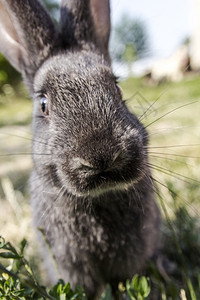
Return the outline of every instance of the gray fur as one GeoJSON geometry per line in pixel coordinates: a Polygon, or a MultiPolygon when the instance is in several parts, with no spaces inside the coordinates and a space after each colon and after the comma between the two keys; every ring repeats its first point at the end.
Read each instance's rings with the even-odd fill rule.
{"type": "Polygon", "coordinates": [[[57,40],[58,33],[54,24],[43,6],[39,1],[23,0],[0,0],[0,43],[1,41],[0,50],[13,65],[17,70],[21,72],[24,79],[30,91],[32,91],[34,75],[37,69],[42,63],[52,52],[57,40]]]}
{"type": "MultiPolygon", "coordinates": [[[[115,287],[117,283],[133,276],[136,272],[140,273],[144,270],[146,262],[156,253],[159,243],[159,233],[160,215],[154,200],[154,189],[148,164],[148,135],[144,127],[135,116],[130,113],[123,102],[110,67],[108,51],[109,27],[109,4],[107,0],[102,1],[100,6],[96,0],[63,1],[61,7],[61,31],[58,32],[46,12],[38,1],[29,0],[21,1],[8,0],[6,6],[7,12],[13,21],[13,28],[17,34],[17,43],[26,50],[25,57],[20,50],[20,62],[18,66],[33,96],[33,156],[34,166],[30,182],[31,190],[31,199],[35,225],[43,228],[57,262],[61,275],[66,281],[70,281],[73,287],[78,283],[84,286],[88,295],[92,299],[100,294],[108,281],[115,287]],[[41,109],[41,100],[44,96],[48,103],[49,116],[45,116],[41,109]],[[36,28],[31,29],[34,23],[36,28]]],[[[57,274],[51,265],[48,250],[44,255],[49,271],[49,278],[56,280],[57,274]]],[[[7,56],[12,63],[18,59],[7,56]]],[[[5,1],[0,0],[0,5],[5,6],[5,1]]],[[[9,25],[6,30],[9,34],[9,25]]]]}

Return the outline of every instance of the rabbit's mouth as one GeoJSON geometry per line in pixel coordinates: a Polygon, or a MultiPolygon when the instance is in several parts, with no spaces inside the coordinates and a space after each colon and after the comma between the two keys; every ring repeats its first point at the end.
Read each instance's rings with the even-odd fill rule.
{"type": "Polygon", "coordinates": [[[81,190],[80,188],[82,196],[98,197],[99,196],[106,193],[110,192],[125,191],[137,184],[143,177],[141,172],[135,172],[138,173],[131,176],[127,173],[123,175],[124,174],[118,174],[110,172],[103,172],[100,174],[96,174],[98,175],[93,176],[87,180],[86,181],[84,185],[82,183],[81,190]]]}
{"type": "Polygon", "coordinates": [[[129,189],[131,187],[139,181],[133,180],[129,182],[114,183],[116,182],[110,183],[100,184],[98,187],[97,185],[93,188],[86,188],[85,192],[80,192],[79,195],[85,197],[89,196],[93,198],[95,198],[107,193],[112,192],[125,191],[129,189]]]}

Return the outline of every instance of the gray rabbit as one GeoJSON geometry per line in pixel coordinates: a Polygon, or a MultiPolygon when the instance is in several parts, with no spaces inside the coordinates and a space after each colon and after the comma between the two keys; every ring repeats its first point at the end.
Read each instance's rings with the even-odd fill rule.
{"type": "MultiPolygon", "coordinates": [[[[42,228],[55,258],[63,280],[70,281],[73,287],[78,283],[84,287],[89,298],[93,299],[100,294],[108,282],[115,288],[119,281],[123,281],[144,270],[146,262],[156,253],[159,243],[160,214],[154,200],[154,188],[148,164],[148,134],[135,115],[129,112],[122,98],[121,93],[111,69],[108,47],[110,28],[110,15],[109,0],[61,0],[61,14],[59,30],[54,24],[42,4],[37,0],[0,0],[0,50],[15,68],[20,71],[33,99],[33,159],[34,165],[30,182],[31,198],[35,225],[42,228]]],[[[48,270],[48,275],[53,281],[57,279],[57,273],[53,268],[53,264],[48,250],[44,246],[44,257],[48,270]]]]}

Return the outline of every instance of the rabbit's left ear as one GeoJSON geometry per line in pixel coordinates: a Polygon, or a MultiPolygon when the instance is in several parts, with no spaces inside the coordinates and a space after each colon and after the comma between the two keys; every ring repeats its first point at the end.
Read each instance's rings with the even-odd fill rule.
{"type": "Polygon", "coordinates": [[[57,31],[53,22],[41,3],[37,0],[0,0],[0,51],[17,70],[30,80],[37,69],[44,60],[49,54],[55,43],[57,35],[57,31]]]}

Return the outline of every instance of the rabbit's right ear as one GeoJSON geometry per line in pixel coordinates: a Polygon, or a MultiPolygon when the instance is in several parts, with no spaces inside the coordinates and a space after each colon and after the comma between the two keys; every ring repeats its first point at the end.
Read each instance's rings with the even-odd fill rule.
{"type": "Polygon", "coordinates": [[[37,0],[0,0],[0,51],[18,71],[30,80],[37,69],[47,56],[48,56],[56,41],[57,35],[57,31],[53,22],[41,3],[37,0]]]}
{"type": "Polygon", "coordinates": [[[77,47],[82,48],[87,47],[91,48],[95,45],[96,49],[100,50],[100,51],[105,57],[109,58],[108,47],[110,31],[110,7],[109,0],[61,0],[61,14],[60,23],[62,40],[65,47],[77,47]]]}

